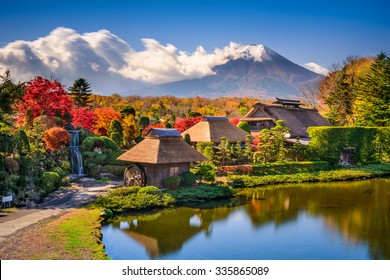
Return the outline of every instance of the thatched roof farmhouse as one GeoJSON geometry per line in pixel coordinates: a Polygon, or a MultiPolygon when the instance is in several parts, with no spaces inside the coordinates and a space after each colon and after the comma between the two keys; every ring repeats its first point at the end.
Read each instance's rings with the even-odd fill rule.
{"type": "Polygon", "coordinates": [[[120,156],[117,160],[126,161],[130,163],[125,172],[124,180],[126,185],[152,185],[161,188],[163,187],[162,181],[165,177],[177,175],[190,170],[190,162],[197,161],[204,161],[208,159],[185,142],[179,132],[175,129],[161,129],[153,128],[146,136],[144,140],[120,156]]]}
{"type": "Polygon", "coordinates": [[[209,142],[220,143],[222,137],[226,137],[230,143],[235,143],[239,141],[244,142],[247,134],[248,136],[248,133],[240,128],[230,123],[227,117],[222,117],[204,116],[201,121],[192,127],[182,133],[183,138],[185,134],[189,134],[191,139],[191,143],[205,142],[209,142]]]}
{"type": "Polygon", "coordinates": [[[311,126],[330,126],[331,124],[323,117],[319,114],[318,109],[302,107],[300,100],[296,100],[280,99],[279,98],[272,104],[267,104],[260,102],[256,102],[251,109],[241,120],[249,123],[252,132],[258,132],[264,128],[268,129],[274,127],[277,120],[284,120],[286,125],[290,131],[290,138],[294,138],[299,137],[304,138],[308,138],[307,128],[311,126]]]}

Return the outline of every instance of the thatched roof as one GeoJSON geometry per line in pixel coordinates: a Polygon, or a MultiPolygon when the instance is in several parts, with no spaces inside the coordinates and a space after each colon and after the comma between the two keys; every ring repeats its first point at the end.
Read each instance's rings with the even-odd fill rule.
{"type": "Polygon", "coordinates": [[[218,143],[221,141],[221,137],[225,137],[231,142],[239,142],[237,141],[245,142],[246,135],[248,135],[248,133],[240,128],[230,123],[227,117],[203,117],[201,121],[192,127],[182,133],[182,135],[189,134],[192,142],[211,142],[218,143]]]}
{"type": "Polygon", "coordinates": [[[179,132],[175,129],[157,129],[155,128],[150,130],[145,139],[135,146],[120,156],[118,160],[133,162],[157,164],[176,163],[183,163],[195,161],[204,161],[208,159],[184,141],[179,132]]]}
{"type": "Polygon", "coordinates": [[[255,103],[252,108],[241,120],[244,121],[255,121],[263,119],[267,121],[267,118],[277,120],[284,120],[286,125],[290,130],[290,138],[301,137],[308,137],[307,128],[311,126],[330,126],[331,124],[323,117],[319,113],[315,108],[308,108],[297,106],[285,106],[288,105],[296,105],[300,104],[300,100],[280,100],[275,104],[267,104],[259,102],[255,103]]]}

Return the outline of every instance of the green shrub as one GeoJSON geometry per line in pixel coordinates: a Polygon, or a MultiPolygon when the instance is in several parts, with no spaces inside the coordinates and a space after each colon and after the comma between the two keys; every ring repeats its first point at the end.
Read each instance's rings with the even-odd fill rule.
{"type": "Polygon", "coordinates": [[[91,136],[93,137],[88,137],[83,140],[81,146],[82,151],[86,152],[87,151],[93,151],[94,147],[104,147],[104,143],[103,140],[99,139],[101,138],[97,136],[91,136]]]}
{"type": "Polygon", "coordinates": [[[0,180],[2,181],[6,180],[6,179],[9,175],[7,172],[2,170],[1,172],[0,170],[0,180]]]}
{"type": "Polygon", "coordinates": [[[106,136],[101,136],[98,138],[104,142],[104,147],[108,149],[114,150],[116,150],[114,151],[119,150],[119,146],[115,143],[109,138],[106,136]]]}
{"type": "Polygon", "coordinates": [[[203,155],[204,153],[204,151],[206,147],[210,147],[212,148],[216,145],[212,142],[198,142],[196,145],[196,150],[202,153],[203,155]]]}
{"type": "Polygon", "coordinates": [[[249,124],[246,122],[241,122],[241,121],[237,124],[237,128],[238,127],[249,133],[251,132],[251,130],[249,124]]]}
{"type": "Polygon", "coordinates": [[[65,160],[64,160],[60,162],[60,167],[65,171],[70,171],[71,169],[71,163],[69,161],[65,160]]]}
{"type": "Polygon", "coordinates": [[[141,188],[140,186],[132,186],[128,187],[121,187],[110,191],[109,195],[122,196],[126,196],[130,194],[137,194],[141,188]]]}
{"type": "Polygon", "coordinates": [[[127,162],[117,160],[118,157],[124,153],[125,152],[118,150],[120,151],[114,151],[111,153],[107,155],[106,164],[111,165],[122,165],[124,166],[128,164],[129,163],[125,163],[127,162]]]}
{"type": "Polygon", "coordinates": [[[121,136],[118,132],[114,132],[110,134],[110,138],[116,145],[121,146],[122,141],[122,137],[121,136]]]}
{"type": "Polygon", "coordinates": [[[66,173],[61,167],[56,167],[52,169],[51,172],[55,172],[56,173],[62,177],[67,175],[67,171],[66,173]]]}
{"type": "Polygon", "coordinates": [[[44,172],[41,177],[40,179],[40,183],[41,191],[45,194],[52,192],[59,188],[61,183],[61,178],[57,173],[53,172],[44,172]]]}
{"type": "Polygon", "coordinates": [[[116,176],[121,177],[122,177],[126,168],[126,166],[112,165],[105,165],[101,167],[101,172],[106,173],[110,173],[116,176]]]}
{"type": "Polygon", "coordinates": [[[158,195],[162,194],[161,190],[154,186],[144,186],[146,187],[142,187],[138,192],[138,194],[143,193],[154,194],[158,195]]]}
{"type": "Polygon", "coordinates": [[[195,174],[200,183],[201,182],[204,181],[203,180],[211,182],[215,181],[216,172],[212,166],[208,164],[202,164],[204,165],[199,165],[195,174]]]}
{"type": "Polygon", "coordinates": [[[196,184],[196,177],[194,173],[187,171],[185,172],[184,172],[180,175],[182,178],[182,182],[184,186],[191,186],[196,184]]]}
{"type": "Polygon", "coordinates": [[[224,199],[232,197],[234,195],[234,191],[231,187],[219,186],[214,186],[212,185],[208,186],[202,186],[182,188],[175,190],[165,191],[173,197],[178,205],[190,205],[216,199],[224,199]]]}
{"type": "Polygon", "coordinates": [[[103,154],[99,154],[95,157],[90,159],[89,161],[97,164],[103,165],[106,161],[107,156],[103,154]]]}
{"type": "Polygon", "coordinates": [[[104,165],[106,160],[106,155],[104,154],[98,154],[97,156],[91,159],[90,158],[90,162],[95,163],[100,165],[104,165]]]}
{"type": "Polygon", "coordinates": [[[83,160],[86,161],[87,161],[97,156],[98,154],[99,156],[99,153],[91,151],[87,151],[82,153],[83,157],[83,160]]]}
{"type": "Polygon", "coordinates": [[[170,176],[168,177],[167,177],[162,180],[163,184],[166,188],[172,189],[176,189],[177,188],[181,185],[182,179],[180,176],[170,176]]]}
{"type": "Polygon", "coordinates": [[[136,192],[138,188],[130,187],[121,188],[111,192],[106,196],[99,197],[96,201],[96,204],[103,207],[111,210],[114,212],[118,213],[131,210],[151,208],[162,207],[166,207],[174,204],[175,200],[171,195],[167,194],[163,194],[158,188],[154,187],[145,187],[140,189],[136,192]]]}

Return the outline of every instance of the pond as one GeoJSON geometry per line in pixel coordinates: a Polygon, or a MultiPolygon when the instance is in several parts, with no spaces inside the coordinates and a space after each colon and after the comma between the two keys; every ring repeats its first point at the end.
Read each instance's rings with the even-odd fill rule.
{"type": "Polygon", "coordinates": [[[114,260],[172,259],[177,260],[187,260],[192,259],[205,260],[234,259],[238,260],[263,259],[290,260],[288,259],[304,260],[315,259],[319,260],[366,259],[390,259],[390,179],[375,179],[366,181],[305,184],[268,188],[246,189],[240,199],[235,199],[222,206],[216,206],[212,208],[193,208],[183,207],[140,215],[122,217],[102,228],[103,238],[107,254],[114,260]]]}

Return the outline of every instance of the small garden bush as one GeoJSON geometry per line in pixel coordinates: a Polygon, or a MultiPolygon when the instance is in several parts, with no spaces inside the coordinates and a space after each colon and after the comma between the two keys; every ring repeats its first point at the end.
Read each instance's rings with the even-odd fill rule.
{"type": "Polygon", "coordinates": [[[54,172],[44,172],[41,177],[40,180],[40,185],[42,193],[47,194],[54,191],[60,187],[61,181],[61,176],[54,172]]]}
{"type": "Polygon", "coordinates": [[[182,184],[185,186],[191,186],[196,184],[196,177],[194,173],[187,171],[185,172],[184,172],[180,175],[182,179],[182,184]]]}
{"type": "Polygon", "coordinates": [[[181,185],[182,181],[182,178],[179,176],[169,176],[171,177],[167,177],[162,180],[163,184],[166,188],[172,189],[176,189],[177,188],[181,185]]]}
{"type": "Polygon", "coordinates": [[[254,173],[254,169],[253,165],[236,165],[234,166],[224,166],[218,167],[218,175],[222,176],[234,174],[237,175],[251,175],[254,173]]]}

